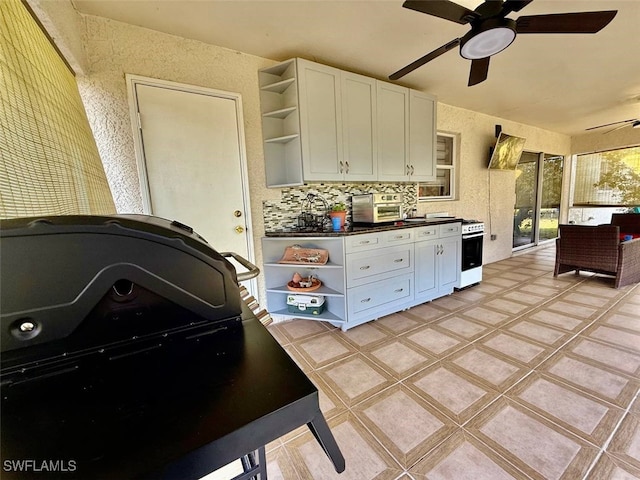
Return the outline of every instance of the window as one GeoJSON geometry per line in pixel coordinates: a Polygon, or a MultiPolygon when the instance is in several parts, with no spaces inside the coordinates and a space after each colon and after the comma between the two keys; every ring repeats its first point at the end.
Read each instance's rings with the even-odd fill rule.
{"type": "Polygon", "coordinates": [[[640,147],[631,147],[590,154],[577,155],[573,172],[573,189],[572,204],[576,206],[633,206],[640,205],[640,147]]]}
{"type": "Polygon", "coordinates": [[[420,201],[441,200],[450,200],[455,198],[455,152],[456,136],[442,133],[437,135],[437,157],[436,180],[429,182],[423,182],[418,184],[418,196],[420,201]]]}

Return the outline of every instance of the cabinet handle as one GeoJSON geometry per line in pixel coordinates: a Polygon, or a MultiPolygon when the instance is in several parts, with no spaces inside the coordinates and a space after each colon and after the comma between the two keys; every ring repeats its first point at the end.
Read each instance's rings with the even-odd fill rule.
{"type": "Polygon", "coordinates": [[[406,167],[406,175],[410,175],[410,167],[408,164],[406,167]]]}
{"type": "Polygon", "coordinates": [[[370,241],[368,240],[364,240],[366,241],[360,241],[359,244],[361,245],[365,245],[370,243],[370,241]]]}
{"type": "Polygon", "coordinates": [[[393,292],[398,293],[399,293],[403,291],[404,289],[402,288],[398,288],[400,289],[397,289],[393,292]]]}
{"type": "Polygon", "coordinates": [[[341,161],[339,161],[340,168],[340,172],[338,173],[343,173],[343,162],[341,161]]]}
{"type": "Polygon", "coordinates": [[[371,266],[368,265],[360,267],[360,270],[366,270],[370,268],[370,267],[371,266]]]}
{"type": "Polygon", "coordinates": [[[346,168],[346,172],[344,172],[348,174],[349,172],[349,162],[347,161],[345,162],[346,168]]]}
{"type": "Polygon", "coordinates": [[[414,175],[414,167],[415,166],[411,165],[411,175],[414,175]]]}
{"type": "Polygon", "coordinates": [[[393,238],[396,239],[401,239],[406,238],[402,235],[397,235],[393,238]]]}
{"type": "Polygon", "coordinates": [[[361,303],[366,303],[370,301],[371,299],[370,297],[362,300],[361,299],[361,303]]]}
{"type": "Polygon", "coordinates": [[[403,259],[402,258],[394,260],[395,263],[398,263],[403,262],[403,259]]]}

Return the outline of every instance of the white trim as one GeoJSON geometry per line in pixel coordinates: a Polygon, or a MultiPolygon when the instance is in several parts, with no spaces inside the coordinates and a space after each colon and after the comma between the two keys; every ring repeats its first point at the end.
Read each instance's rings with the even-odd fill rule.
{"type": "MultiPolygon", "coordinates": [[[[143,213],[151,215],[152,211],[148,179],[144,154],[142,137],[138,122],[139,118],[137,106],[137,100],[136,85],[143,85],[163,88],[233,100],[235,103],[237,123],[243,202],[245,219],[248,260],[255,265],[255,250],[254,246],[251,208],[249,192],[248,172],[242,102],[241,94],[204,87],[175,82],[130,74],[125,74],[129,104],[130,116],[134,139],[134,147],[143,204],[143,213]]],[[[257,298],[257,279],[250,279],[247,287],[251,294],[257,298]]]]}

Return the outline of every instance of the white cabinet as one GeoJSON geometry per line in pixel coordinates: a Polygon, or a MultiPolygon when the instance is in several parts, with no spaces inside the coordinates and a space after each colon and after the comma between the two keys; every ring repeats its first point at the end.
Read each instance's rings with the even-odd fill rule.
{"type": "Polygon", "coordinates": [[[436,101],[434,97],[420,92],[396,85],[378,81],[377,85],[378,99],[378,175],[379,181],[430,181],[436,179],[436,101]]]}
{"type": "Polygon", "coordinates": [[[263,237],[264,272],[267,296],[267,309],[271,314],[292,317],[310,318],[327,321],[346,330],[355,326],[451,293],[459,281],[461,264],[461,222],[398,229],[338,237],[263,237]],[[323,282],[321,288],[309,294],[325,296],[326,310],[318,315],[295,313],[289,313],[286,303],[286,297],[290,292],[286,286],[296,271],[304,277],[312,273],[323,282]],[[324,265],[295,265],[278,263],[287,247],[296,244],[309,248],[322,248],[329,251],[329,261],[324,265]]]}
{"type": "Polygon", "coordinates": [[[378,119],[377,137],[378,147],[378,181],[407,181],[409,177],[409,170],[407,166],[408,154],[409,124],[409,88],[403,87],[385,82],[377,81],[378,119]]]}
{"type": "Polygon", "coordinates": [[[259,82],[264,146],[266,186],[279,187],[298,185],[303,184],[302,157],[300,138],[300,131],[296,64],[294,59],[259,71],[259,82]]]}
{"type": "Polygon", "coordinates": [[[364,181],[377,181],[377,139],[376,125],[377,103],[376,80],[365,76],[343,71],[341,77],[342,118],[343,142],[343,162],[342,167],[345,180],[364,181]]]}
{"type": "Polygon", "coordinates": [[[343,326],[346,321],[344,253],[344,243],[343,238],[337,237],[266,237],[262,239],[263,263],[267,302],[266,308],[272,314],[277,316],[310,318],[328,321],[337,326],[343,326]],[[322,282],[321,287],[308,295],[321,295],[325,297],[325,307],[323,312],[317,315],[296,313],[289,313],[286,301],[289,294],[294,293],[287,288],[287,284],[297,271],[303,278],[312,274],[322,282]],[[325,265],[304,264],[283,264],[278,262],[283,256],[286,247],[298,244],[305,248],[321,248],[329,251],[329,260],[325,265]]]}
{"type": "Polygon", "coordinates": [[[342,115],[341,100],[341,85],[340,70],[298,58],[298,83],[300,108],[300,125],[302,148],[302,156],[303,176],[305,181],[341,180],[343,176],[342,115]]]}
{"type": "Polygon", "coordinates": [[[415,300],[426,301],[452,293],[460,278],[461,264],[461,223],[451,223],[441,225],[416,228],[415,259],[415,300]]]}
{"type": "Polygon", "coordinates": [[[435,141],[436,137],[435,98],[407,88],[302,59],[293,59],[259,71],[260,93],[265,154],[265,166],[268,188],[300,185],[307,181],[422,181],[435,179],[435,141]]]}

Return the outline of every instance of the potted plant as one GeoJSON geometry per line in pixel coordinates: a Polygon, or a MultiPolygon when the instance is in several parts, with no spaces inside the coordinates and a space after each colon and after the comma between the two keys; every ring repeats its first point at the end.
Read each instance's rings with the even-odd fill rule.
{"type": "Polygon", "coordinates": [[[344,202],[339,202],[334,204],[331,208],[330,215],[334,228],[334,230],[340,230],[344,227],[345,223],[346,215],[346,206],[344,202]],[[339,218],[339,223],[340,224],[336,225],[334,218],[339,218]]]}

